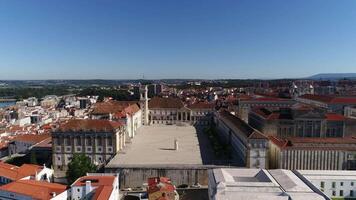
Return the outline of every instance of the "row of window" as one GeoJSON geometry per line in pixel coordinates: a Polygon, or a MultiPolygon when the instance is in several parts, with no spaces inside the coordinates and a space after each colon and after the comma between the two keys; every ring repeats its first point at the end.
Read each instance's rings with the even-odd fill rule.
{"type": "MultiPolygon", "coordinates": [[[[323,180],[320,184],[320,187],[323,188],[325,187],[325,183],[323,180]]],[[[336,186],[336,182],[332,182],[332,188],[335,188],[336,186]]],[[[340,182],[340,186],[344,186],[344,182],[340,182]]],[[[354,182],[350,182],[350,186],[354,186],[354,182]]]]}
{"type": "Polygon", "coordinates": [[[247,106],[247,108],[250,107],[255,107],[257,106],[262,107],[260,106],[269,107],[288,107],[291,105],[287,103],[283,104],[285,103],[280,104],[276,103],[245,103],[247,104],[242,104],[242,106],[246,108],[247,106]]]}
{"type": "MultiPolygon", "coordinates": [[[[321,135],[321,130],[319,126],[318,127],[306,126],[298,126],[297,130],[296,128],[297,134],[297,136],[302,137],[320,137],[321,135]]],[[[341,127],[334,127],[330,128],[327,128],[326,135],[326,137],[342,137],[343,133],[343,128],[341,127]]],[[[279,128],[278,129],[278,136],[294,136],[294,127],[281,127],[279,128]]]]}
{"type": "MultiPolygon", "coordinates": [[[[98,161],[99,163],[103,163],[101,162],[105,161],[105,157],[104,160],[102,156],[100,156],[96,158],[98,158],[97,162],[98,161]]],[[[69,162],[73,159],[72,158],[71,156],[67,158],[69,162]]],[[[61,157],[59,155],[57,158],[58,161],[61,161],[61,157]]],[[[88,156],[91,161],[93,161],[93,158],[90,156],[88,156]]]]}
{"type": "MultiPolygon", "coordinates": [[[[97,138],[90,137],[86,137],[84,138],[85,142],[85,145],[90,146],[95,142],[92,141],[96,141],[96,145],[101,146],[102,146],[106,139],[107,143],[105,143],[109,146],[112,146],[113,141],[112,137],[95,137],[97,138]]],[[[64,138],[63,139],[64,145],[70,146],[71,144],[72,146],[73,138],[69,137],[66,137],[64,138]]],[[[78,137],[74,138],[75,145],[82,145],[82,139],[81,137],[78,137]]],[[[55,138],[55,143],[56,145],[60,145],[62,144],[62,140],[59,138],[55,138]]]]}
{"type": "MultiPolygon", "coordinates": [[[[92,147],[87,147],[85,148],[86,152],[92,152],[92,147]]],[[[77,152],[82,152],[82,148],[80,147],[78,147],[74,150],[77,152]]],[[[71,152],[72,150],[72,148],[70,147],[66,147],[65,150],[67,152],[71,152]]],[[[97,150],[97,152],[101,152],[103,151],[102,147],[98,147],[97,150]]],[[[56,147],[56,152],[61,152],[61,147],[56,147]]],[[[107,147],[107,152],[112,153],[112,149],[110,146],[108,149],[107,147]]]]}
{"type": "MultiPolygon", "coordinates": [[[[170,115],[176,115],[177,113],[178,112],[170,111],[154,111],[156,110],[152,111],[153,114],[170,115]]],[[[206,115],[210,113],[207,111],[198,111],[193,113],[200,115],[206,115]]],[[[189,115],[190,114],[189,112],[185,112],[185,115],[189,115]]],[[[181,115],[184,115],[182,112],[181,115]]]]}
{"type": "MultiPolygon", "coordinates": [[[[352,190],[350,190],[349,195],[350,197],[354,197],[354,191],[352,190]]],[[[339,191],[339,196],[342,197],[344,196],[344,191],[342,190],[339,191]]],[[[332,196],[337,196],[337,192],[336,191],[332,191],[332,196]]],[[[320,191],[324,192],[323,189],[320,191]]]]}

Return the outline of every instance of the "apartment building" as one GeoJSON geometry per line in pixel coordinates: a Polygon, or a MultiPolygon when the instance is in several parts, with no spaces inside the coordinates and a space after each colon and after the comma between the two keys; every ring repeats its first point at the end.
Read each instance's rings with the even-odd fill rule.
{"type": "Polygon", "coordinates": [[[124,124],[116,121],[85,119],[72,119],[60,125],[52,134],[52,153],[53,165],[56,177],[64,177],[68,164],[73,156],[74,153],[82,153],[89,157],[94,164],[99,165],[105,164],[107,162],[118,152],[124,148],[125,144],[126,132],[124,124]]]}
{"type": "Polygon", "coordinates": [[[237,116],[241,119],[248,123],[249,121],[249,114],[250,110],[256,107],[276,108],[280,108],[291,107],[295,102],[294,100],[290,99],[277,98],[273,97],[255,96],[254,96],[243,95],[238,97],[237,103],[234,109],[237,116]]]}
{"type": "Polygon", "coordinates": [[[158,97],[154,97],[148,102],[149,116],[149,120],[148,118],[150,124],[177,124],[182,123],[202,125],[206,125],[211,123],[212,119],[212,114],[214,110],[214,104],[209,103],[205,102],[197,102],[192,104],[188,106],[184,105],[182,101],[178,98],[174,98],[170,97],[166,98],[158,97]]]}
{"type": "Polygon", "coordinates": [[[334,138],[305,138],[297,137],[285,139],[278,138],[273,136],[269,136],[270,143],[269,144],[269,164],[270,168],[279,168],[295,170],[356,170],[356,137],[334,138]]]}
{"type": "Polygon", "coordinates": [[[112,200],[116,200],[120,199],[119,194],[118,177],[108,174],[92,174],[94,175],[83,176],[76,180],[71,186],[69,194],[70,198],[74,200],[77,199],[112,200]]]}
{"type": "Polygon", "coordinates": [[[356,171],[332,170],[298,170],[297,172],[301,174],[304,178],[312,183],[316,187],[329,197],[335,199],[356,199],[356,171]]]}
{"type": "Polygon", "coordinates": [[[138,105],[136,101],[120,101],[108,100],[110,101],[101,102],[94,104],[92,110],[90,114],[92,119],[96,119],[109,120],[117,121],[123,123],[126,127],[127,135],[129,139],[133,138],[136,134],[137,129],[142,126],[142,112],[138,105]]]}
{"type": "Polygon", "coordinates": [[[354,96],[341,96],[325,95],[321,95],[305,94],[295,99],[299,102],[319,107],[324,109],[328,111],[329,112],[335,112],[341,114],[343,114],[344,110],[346,106],[355,106],[356,104],[356,97],[354,96]]]}
{"type": "Polygon", "coordinates": [[[346,119],[342,114],[332,113],[306,105],[296,105],[291,108],[281,108],[275,109],[260,107],[252,109],[249,114],[249,124],[253,127],[259,130],[266,135],[284,138],[291,137],[343,137],[347,135],[345,125],[346,127],[346,119]]]}

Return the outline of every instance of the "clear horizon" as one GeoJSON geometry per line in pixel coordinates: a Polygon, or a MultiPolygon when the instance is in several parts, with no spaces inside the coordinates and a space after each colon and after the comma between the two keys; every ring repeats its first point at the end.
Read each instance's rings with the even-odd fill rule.
{"type": "MultiPolygon", "coordinates": [[[[302,79],[307,79],[315,75],[325,74],[338,75],[345,74],[345,75],[346,76],[340,76],[335,79],[346,78],[352,78],[352,79],[356,78],[356,73],[321,73],[319,74],[314,74],[309,76],[303,77],[292,77],[272,78],[222,78],[217,78],[213,79],[205,78],[168,78],[150,79],[146,78],[130,79],[124,79],[126,78],[118,79],[98,79],[100,78],[84,79],[77,78],[71,79],[21,79],[0,79],[0,83],[2,81],[90,81],[95,80],[114,81],[122,81],[131,80],[135,81],[144,80],[150,81],[151,80],[212,80],[210,81],[219,80],[272,80],[293,79],[297,79],[295,80],[302,79]],[[350,76],[346,75],[346,74],[350,74],[352,75],[350,76]]],[[[328,78],[322,78],[322,80],[326,80],[328,78]]],[[[330,78],[330,80],[334,79],[335,78],[330,78]]]]}
{"type": "Polygon", "coordinates": [[[128,1],[66,1],[13,0],[0,2],[0,80],[73,80],[102,79],[106,80],[141,79],[143,75],[148,79],[267,79],[302,78],[321,73],[356,73],[356,1],[350,0],[339,1],[333,0],[308,0],[292,1],[274,0],[268,1],[240,0],[232,1],[228,0],[218,1],[207,0],[155,1],[136,0],[128,1]]]}

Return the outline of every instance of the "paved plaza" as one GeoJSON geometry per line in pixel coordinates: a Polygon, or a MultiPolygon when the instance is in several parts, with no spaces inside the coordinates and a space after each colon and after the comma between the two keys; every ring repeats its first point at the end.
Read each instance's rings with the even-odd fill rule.
{"type": "Polygon", "coordinates": [[[160,125],[153,125],[151,126],[144,126],[139,129],[137,135],[133,138],[132,143],[125,147],[124,152],[119,153],[110,161],[106,167],[110,168],[119,167],[145,167],[160,166],[164,165],[168,166],[187,165],[196,165],[198,166],[203,165],[196,128],[192,126],[160,125]],[[174,144],[175,138],[178,142],[178,150],[174,150],[174,144]]]}

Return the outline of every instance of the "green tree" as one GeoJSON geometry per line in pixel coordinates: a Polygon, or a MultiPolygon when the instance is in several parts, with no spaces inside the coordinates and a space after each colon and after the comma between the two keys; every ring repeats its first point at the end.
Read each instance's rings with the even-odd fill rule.
{"type": "Polygon", "coordinates": [[[85,173],[95,172],[97,168],[93,163],[92,165],[90,158],[88,157],[84,154],[74,154],[72,159],[70,163],[68,165],[68,169],[66,173],[67,177],[68,183],[71,184],[80,177],[84,176],[87,174],[85,173]]]}
{"type": "Polygon", "coordinates": [[[99,95],[98,97],[98,101],[101,102],[104,100],[104,96],[103,95],[99,95]]]}

